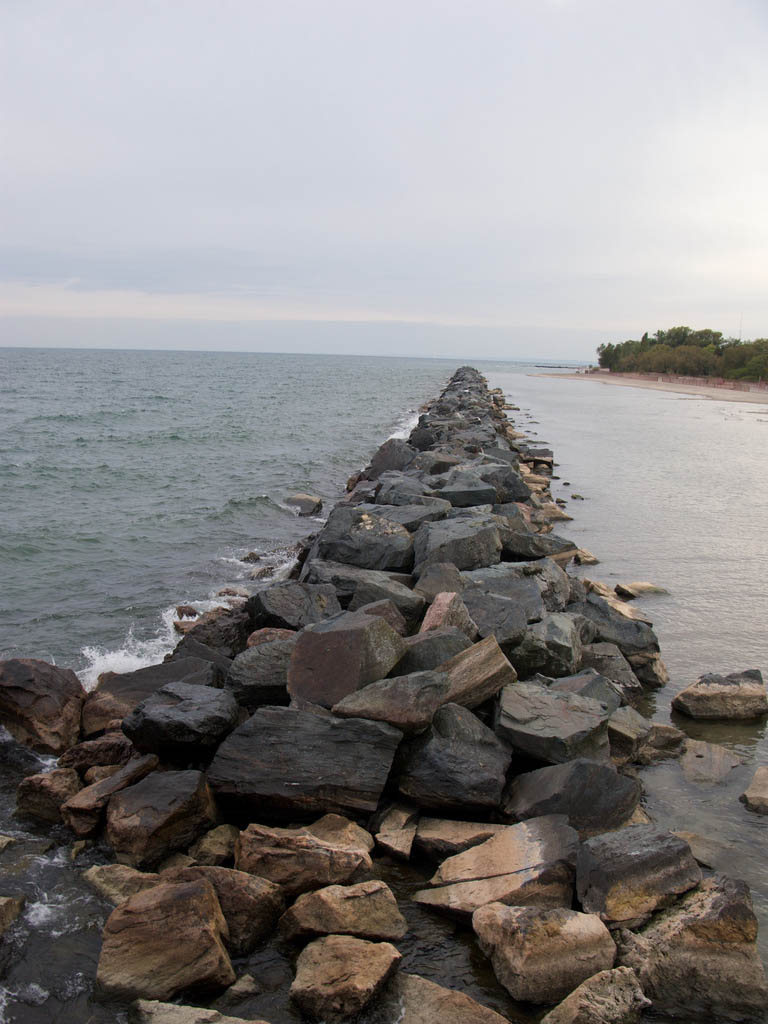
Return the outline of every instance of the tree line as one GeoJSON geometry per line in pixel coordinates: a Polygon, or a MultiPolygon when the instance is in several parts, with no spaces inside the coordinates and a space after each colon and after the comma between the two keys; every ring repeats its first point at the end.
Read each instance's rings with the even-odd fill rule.
{"type": "Polygon", "coordinates": [[[688,327],[680,326],[657,331],[652,335],[645,333],[640,340],[601,344],[597,351],[600,366],[616,372],[645,372],[720,377],[728,379],[757,380],[768,378],[768,339],[762,338],[752,341],[724,338],[722,332],[707,329],[695,331],[688,327]]]}

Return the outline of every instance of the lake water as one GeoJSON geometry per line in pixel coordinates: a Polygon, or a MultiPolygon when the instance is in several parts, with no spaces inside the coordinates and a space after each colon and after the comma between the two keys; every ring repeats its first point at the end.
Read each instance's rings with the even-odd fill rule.
{"type": "MultiPolygon", "coordinates": [[[[266,564],[284,565],[294,542],[321,524],[296,517],[283,501],[294,490],[311,491],[332,503],[382,440],[411,423],[422,401],[435,395],[458,365],[457,361],[249,354],[0,350],[0,564],[0,656],[37,656],[76,668],[87,684],[106,668],[124,670],[158,660],[173,644],[173,608],[181,602],[208,608],[222,586],[243,580],[255,567],[241,558],[255,549],[266,564]]],[[[670,697],[703,671],[768,670],[765,514],[768,480],[764,470],[768,406],[741,405],[579,381],[530,376],[530,365],[476,363],[521,409],[515,420],[537,440],[552,444],[559,465],[552,492],[565,498],[574,520],[558,529],[601,558],[586,574],[605,581],[648,579],[669,589],[669,595],[642,600],[653,620],[672,679],[647,711],[668,722],[670,697]]],[[[41,764],[9,743],[0,743],[0,831],[18,838],[3,856],[4,891],[24,891],[28,908],[0,951],[0,1018],[19,1024],[80,1020],[104,1024],[121,1018],[88,999],[107,907],[80,883],[79,872],[103,855],[94,849],[72,864],[65,845],[45,850],[50,840],[65,840],[63,831],[22,827],[12,816],[15,781],[41,764]]],[[[759,763],[768,763],[764,726],[706,727],[676,717],[674,723],[694,736],[730,746],[744,762],[720,785],[689,783],[675,761],[643,772],[648,811],[661,825],[700,832],[720,846],[723,869],[745,878],[753,889],[764,955],[768,954],[768,819],[749,813],[737,800],[759,763]]],[[[473,944],[453,925],[410,907],[406,968],[463,988],[492,1007],[514,1015],[473,944]]],[[[299,1020],[281,995],[292,973],[288,960],[271,950],[238,966],[263,978],[264,992],[248,1010],[278,1024],[299,1020]]],[[[389,880],[402,895],[422,882],[405,868],[389,880]]]]}

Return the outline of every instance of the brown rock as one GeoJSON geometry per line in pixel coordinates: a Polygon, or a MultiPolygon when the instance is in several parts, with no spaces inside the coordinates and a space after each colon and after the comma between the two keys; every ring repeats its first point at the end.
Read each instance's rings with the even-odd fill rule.
{"type": "Polygon", "coordinates": [[[118,861],[138,867],[152,866],[174,851],[186,848],[202,833],[210,829],[216,820],[215,804],[203,774],[196,771],[154,772],[142,780],[112,797],[107,811],[107,838],[115,851],[118,861]]]}
{"type": "Polygon", "coordinates": [[[234,825],[224,824],[217,827],[203,835],[190,848],[189,852],[196,862],[203,865],[221,866],[233,861],[236,842],[240,832],[234,825]]]}
{"type": "Polygon", "coordinates": [[[462,992],[443,987],[416,975],[398,973],[388,986],[383,1001],[389,1019],[402,1024],[477,1024],[507,1024],[507,1018],[478,1003],[462,992]]]}
{"type": "Polygon", "coordinates": [[[672,708],[695,719],[748,720],[768,715],[768,695],[760,671],[755,669],[723,676],[714,673],[701,676],[697,681],[677,694],[672,701],[672,708]]]}
{"type": "Polygon", "coordinates": [[[331,935],[310,943],[299,956],[296,967],[296,975],[289,994],[304,1012],[327,1021],[340,1020],[359,1013],[380,990],[399,964],[402,955],[390,943],[374,943],[348,936],[331,935]]]}
{"type": "Polygon", "coordinates": [[[224,989],[236,979],[223,942],[227,935],[227,926],[213,888],[207,880],[199,880],[178,884],[161,884],[129,898],[114,910],[105,924],[96,980],[98,989],[106,996],[124,1000],[144,997],[166,1000],[185,990],[193,990],[202,993],[224,989]]]}
{"type": "Polygon", "coordinates": [[[637,1024],[643,1011],[651,1006],[651,1002],[644,995],[634,971],[624,967],[599,972],[583,982],[561,1003],[542,1019],[541,1024],[637,1024]]]}
{"type": "Polygon", "coordinates": [[[356,610],[368,615],[374,615],[382,618],[402,637],[408,636],[408,625],[404,616],[393,602],[389,599],[383,599],[378,601],[362,605],[357,606],[356,610]]]}
{"type": "MultiPolygon", "coordinates": [[[[282,885],[286,894],[290,896],[333,884],[349,882],[360,873],[371,869],[370,845],[355,838],[348,826],[357,827],[336,815],[327,815],[340,821],[337,829],[323,827],[320,819],[319,836],[314,830],[315,826],[296,828],[274,828],[252,823],[240,835],[235,850],[235,867],[282,885]]],[[[371,844],[373,839],[366,833],[371,844]]]]}
{"type": "Polygon", "coordinates": [[[86,740],[68,749],[59,759],[58,763],[59,767],[73,768],[82,773],[93,767],[100,766],[111,766],[125,764],[135,752],[131,741],[120,731],[111,732],[92,740],[86,740]]]}
{"type": "Polygon", "coordinates": [[[482,950],[491,960],[497,977],[514,999],[539,1004],[561,1000],[582,982],[596,973],[613,967],[616,948],[608,930],[596,915],[583,914],[562,908],[547,910],[529,907],[509,907],[496,902],[475,910],[472,922],[482,950]]]}
{"type": "Polygon", "coordinates": [[[407,733],[421,732],[429,726],[437,710],[447,701],[450,690],[449,678],[445,673],[438,671],[423,671],[381,680],[367,685],[345,697],[333,707],[333,713],[343,718],[362,718],[385,722],[407,733]]]}
{"type": "Polygon", "coordinates": [[[77,743],[80,735],[81,715],[85,693],[76,675],[70,669],[62,669],[37,659],[11,659],[0,662],[0,722],[16,740],[40,752],[58,755],[77,743]]]}
{"type": "Polygon", "coordinates": [[[58,768],[46,773],[40,773],[24,778],[17,788],[17,799],[16,814],[20,816],[34,817],[48,822],[58,822],[62,820],[61,811],[62,805],[82,788],[78,773],[70,768],[58,768]]]}
{"type": "Polygon", "coordinates": [[[138,782],[155,770],[159,763],[156,755],[146,755],[133,759],[109,777],[84,788],[71,797],[62,805],[61,812],[62,819],[78,837],[87,837],[96,834],[101,827],[107,805],[114,794],[138,782]]]}
{"type": "Polygon", "coordinates": [[[470,708],[474,708],[495,695],[505,686],[516,681],[518,675],[501,650],[494,636],[489,636],[466,650],[461,652],[440,666],[440,671],[446,673],[449,679],[450,687],[448,701],[470,708]]]}
{"type": "Polygon", "coordinates": [[[109,778],[121,769],[122,765],[117,764],[113,765],[104,765],[94,766],[86,770],[83,778],[86,786],[90,786],[109,778]]]}
{"type": "Polygon", "coordinates": [[[0,896],[0,937],[2,937],[8,929],[18,917],[23,909],[25,902],[24,897],[18,897],[0,896]]]}
{"type": "Polygon", "coordinates": [[[720,745],[686,738],[681,761],[681,767],[686,778],[689,782],[708,783],[723,782],[733,769],[742,763],[742,759],[727,748],[720,745]]]}
{"type": "MultiPolygon", "coordinates": [[[[135,1002],[131,1009],[131,1024],[243,1024],[243,1018],[223,1015],[215,1010],[192,1006],[179,1005],[153,1000],[140,999],[135,1002]]],[[[247,1024],[268,1024],[260,1020],[249,1020],[247,1024]]]]}
{"type": "Polygon", "coordinates": [[[416,848],[430,858],[437,860],[441,860],[483,843],[509,826],[501,824],[480,823],[446,820],[427,817],[420,817],[415,839],[416,848]]]}
{"type": "Polygon", "coordinates": [[[393,893],[383,881],[372,880],[349,886],[335,885],[301,895],[280,920],[279,929],[282,937],[290,941],[308,940],[322,935],[337,934],[353,935],[360,938],[397,941],[403,938],[407,930],[406,921],[400,913],[393,893]]]}
{"type": "Polygon", "coordinates": [[[378,818],[375,838],[377,846],[385,852],[399,859],[409,859],[416,834],[419,818],[419,809],[409,805],[397,803],[389,806],[378,818]]]}
{"type": "Polygon", "coordinates": [[[244,956],[252,952],[258,941],[272,932],[284,907],[284,903],[280,887],[265,879],[237,870],[212,866],[195,866],[168,870],[162,873],[162,881],[172,883],[189,882],[201,878],[207,881],[213,886],[229,930],[229,936],[225,943],[232,956],[244,956]]]}
{"type": "Polygon", "coordinates": [[[111,903],[118,905],[137,894],[158,885],[161,880],[159,874],[142,872],[123,864],[95,865],[82,873],[83,879],[97,891],[102,898],[111,903]]]}
{"type": "Polygon", "coordinates": [[[295,631],[288,629],[273,627],[263,627],[252,632],[247,639],[247,648],[255,647],[281,639],[292,639],[295,635],[295,631]]]}
{"type": "Polygon", "coordinates": [[[431,630],[452,627],[460,629],[470,640],[474,641],[478,635],[478,629],[458,593],[446,591],[436,595],[428,609],[421,626],[420,632],[427,632],[431,630]]]}
{"type": "Polygon", "coordinates": [[[749,810],[761,814],[768,814],[768,766],[762,766],[757,768],[754,776],[748,788],[739,798],[749,810]]]}

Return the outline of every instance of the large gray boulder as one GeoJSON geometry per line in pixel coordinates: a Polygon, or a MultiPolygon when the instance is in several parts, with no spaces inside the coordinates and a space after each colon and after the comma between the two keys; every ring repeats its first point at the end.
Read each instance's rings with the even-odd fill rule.
{"type": "Polygon", "coordinates": [[[712,673],[701,676],[697,681],[676,695],[672,702],[674,709],[692,718],[716,720],[750,720],[768,715],[768,695],[760,670],[753,669],[724,676],[712,673]]]}
{"type": "Polygon", "coordinates": [[[652,628],[645,622],[627,618],[614,609],[606,600],[594,593],[589,593],[584,601],[569,606],[569,611],[587,618],[594,626],[594,641],[615,644],[627,658],[636,654],[658,653],[659,648],[658,640],[652,628]]]}
{"type": "Polygon", "coordinates": [[[77,743],[80,737],[81,713],[86,694],[73,670],[59,668],[46,662],[34,659],[11,659],[0,662],[0,722],[16,740],[42,753],[58,755],[77,743]]]}
{"type": "Polygon", "coordinates": [[[388,776],[402,733],[389,725],[357,718],[343,719],[336,716],[291,708],[262,708],[229,735],[220,746],[208,771],[209,784],[224,806],[241,815],[310,815],[327,811],[356,814],[369,814],[375,811],[388,776]]]}
{"type": "Polygon", "coordinates": [[[462,600],[481,638],[494,636],[502,650],[508,655],[518,646],[525,636],[528,622],[528,615],[525,607],[512,598],[484,590],[480,584],[467,586],[462,593],[462,600]]]}
{"type": "Polygon", "coordinates": [[[472,811],[495,808],[499,804],[512,752],[471,711],[454,704],[447,704],[436,712],[430,728],[423,734],[404,744],[399,753],[395,768],[399,793],[421,807],[443,810],[472,811]]]}
{"type": "Polygon", "coordinates": [[[239,708],[231,693],[210,687],[179,682],[167,684],[136,706],[123,720],[122,729],[141,753],[154,753],[168,761],[188,763],[203,760],[211,755],[222,739],[234,728],[238,721],[239,708]]]}
{"type": "Polygon", "coordinates": [[[633,815],[642,794],[642,787],[638,780],[618,774],[612,765],[581,758],[577,758],[561,764],[546,767],[517,776],[509,784],[503,796],[502,811],[512,820],[520,821],[550,814],[566,814],[571,826],[578,831],[582,838],[621,826],[633,815]]]}
{"type": "Polygon", "coordinates": [[[614,712],[626,702],[624,696],[619,687],[606,677],[601,675],[594,668],[586,668],[573,675],[556,678],[546,677],[539,675],[532,677],[529,681],[548,686],[552,691],[557,692],[569,693],[593,699],[605,705],[610,712],[614,712]]]}
{"type": "Polygon", "coordinates": [[[342,610],[337,598],[335,588],[330,584],[312,584],[295,581],[286,581],[274,583],[252,596],[246,604],[252,619],[254,628],[269,627],[298,630],[312,623],[318,622],[337,614],[342,610]]]}
{"type": "Polygon", "coordinates": [[[337,506],[331,513],[326,524],[314,542],[308,557],[344,563],[372,570],[385,570],[410,571],[413,565],[413,539],[407,529],[399,524],[353,507],[337,506]]]}
{"type": "Polygon", "coordinates": [[[634,825],[589,839],[581,845],[577,862],[577,894],[583,908],[614,926],[636,928],[647,922],[655,911],[671,904],[677,897],[700,883],[702,875],[687,843],[671,833],[661,831],[652,825],[634,825]]]}
{"type": "Polygon", "coordinates": [[[605,706],[591,699],[566,693],[552,692],[549,688],[529,683],[517,683],[505,687],[502,692],[495,726],[497,734],[508,742],[513,748],[548,764],[558,764],[580,757],[598,761],[606,761],[610,755],[607,733],[608,712],[605,706]]]}
{"type": "Polygon", "coordinates": [[[306,562],[302,570],[302,579],[314,583],[329,583],[333,585],[342,605],[348,605],[350,610],[380,600],[390,599],[410,623],[415,623],[421,616],[426,606],[424,598],[409,587],[413,579],[406,574],[363,569],[338,563],[314,559],[306,562]]]}
{"type": "Polygon", "coordinates": [[[403,675],[435,669],[473,645],[466,634],[456,627],[447,627],[405,637],[405,652],[392,671],[392,675],[403,675]]]}
{"type": "Polygon", "coordinates": [[[579,626],[572,615],[562,612],[548,613],[541,621],[529,626],[516,647],[508,649],[508,657],[522,679],[537,673],[553,677],[573,675],[581,667],[582,647],[579,626]]]}
{"type": "Polygon", "coordinates": [[[368,466],[363,470],[362,475],[365,479],[375,480],[387,471],[401,471],[407,468],[417,455],[417,451],[405,441],[399,438],[389,438],[375,452],[368,466]]]}
{"type": "Polygon", "coordinates": [[[403,656],[405,649],[404,639],[382,618],[359,610],[342,614],[307,628],[300,634],[292,652],[288,673],[288,691],[291,696],[329,708],[349,694],[372,682],[384,678],[403,656]]]}
{"type": "Polygon", "coordinates": [[[387,505],[366,503],[358,506],[360,510],[372,515],[381,517],[402,526],[411,533],[415,532],[422,523],[436,521],[444,519],[451,508],[450,502],[438,498],[430,499],[429,504],[387,505]]]}
{"type": "Polygon", "coordinates": [[[675,905],[659,914],[639,933],[622,931],[619,952],[619,963],[634,969],[645,994],[653,1001],[654,1011],[688,1019],[731,1021],[762,1020],[768,1003],[768,984],[756,945],[757,925],[746,883],[722,876],[704,879],[699,887],[686,895],[675,905]]]}
{"type": "Polygon", "coordinates": [[[424,671],[386,679],[371,683],[345,697],[333,707],[333,714],[343,718],[360,718],[386,722],[400,729],[405,733],[421,732],[428,728],[439,708],[449,699],[450,683],[447,675],[438,671],[424,671]]]}
{"type": "Polygon", "coordinates": [[[299,633],[280,633],[268,641],[249,648],[234,658],[225,680],[224,687],[241,706],[252,712],[264,706],[286,705],[291,701],[288,692],[288,672],[292,655],[299,633]]]}
{"type": "Polygon", "coordinates": [[[484,481],[478,473],[466,467],[457,467],[444,474],[432,477],[430,483],[436,493],[450,502],[452,506],[461,508],[487,504],[493,505],[499,499],[495,484],[484,481]]]}
{"type": "Polygon", "coordinates": [[[592,669],[613,683],[621,693],[626,703],[634,704],[643,696],[644,688],[629,662],[624,656],[619,648],[614,643],[599,642],[582,645],[582,665],[584,669],[592,669]]]}
{"type": "Polygon", "coordinates": [[[419,575],[429,566],[436,563],[450,562],[460,570],[472,570],[500,562],[502,543],[498,517],[488,515],[481,518],[459,518],[422,524],[414,536],[414,574],[419,575]]]}

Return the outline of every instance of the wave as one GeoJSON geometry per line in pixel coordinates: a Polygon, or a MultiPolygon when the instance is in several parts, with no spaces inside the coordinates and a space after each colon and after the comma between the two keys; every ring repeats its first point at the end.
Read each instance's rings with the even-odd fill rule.
{"type": "Polygon", "coordinates": [[[410,409],[396,427],[394,431],[389,435],[389,439],[407,439],[412,431],[418,423],[420,412],[417,410],[410,409]]]}

